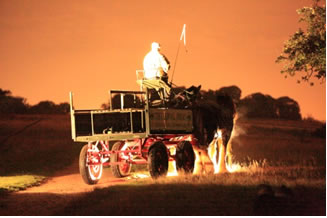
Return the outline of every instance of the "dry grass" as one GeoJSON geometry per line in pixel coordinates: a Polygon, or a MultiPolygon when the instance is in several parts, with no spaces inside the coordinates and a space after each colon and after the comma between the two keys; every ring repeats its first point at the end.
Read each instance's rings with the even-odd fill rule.
{"type": "Polygon", "coordinates": [[[265,160],[269,166],[276,166],[313,167],[326,167],[326,140],[324,139],[311,136],[311,132],[320,127],[319,125],[306,125],[306,122],[296,121],[274,121],[268,120],[265,122],[261,120],[254,120],[250,121],[237,122],[236,125],[235,138],[234,136],[231,142],[232,144],[233,162],[248,164],[253,161],[257,161],[259,162],[265,160]]]}
{"type": "Polygon", "coordinates": [[[325,188],[324,181],[301,181],[301,179],[288,179],[281,175],[261,173],[231,173],[233,174],[211,175],[185,175],[174,177],[162,178],[155,181],[149,178],[131,182],[107,188],[96,189],[94,192],[87,194],[72,202],[65,208],[57,212],[57,215],[157,215],[230,215],[325,215],[325,188]],[[274,193],[268,201],[268,205],[262,205],[258,193],[261,184],[267,184],[273,189],[274,193]],[[282,187],[286,187],[286,190],[290,190],[291,193],[283,196],[282,187]],[[266,209],[263,213],[257,210],[258,207],[266,209]]]}
{"type": "MultiPolygon", "coordinates": [[[[44,177],[51,175],[56,171],[61,169],[71,164],[73,160],[77,158],[80,150],[80,144],[72,142],[70,134],[70,117],[67,115],[27,115],[3,117],[0,120],[0,150],[1,154],[0,167],[0,175],[2,179],[6,176],[14,176],[35,175],[36,182],[37,184],[39,180],[37,176],[44,177]],[[39,120],[41,122],[34,122],[39,120]]],[[[25,182],[30,184],[28,180],[25,182]]]]}
{"type": "MultiPolygon", "coordinates": [[[[231,141],[233,158],[232,173],[227,174],[205,175],[181,175],[153,180],[149,178],[133,180],[124,184],[106,188],[98,189],[91,193],[79,197],[57,213],[57,215],[256,215],[266,213],[263,215],[326,215],[326,140],[315,137],[310,133],[319,127],[320,123],[294,121],[258,120],[243,121],[237,121],[233,137],[231,141]],[[263,184],[267,185],[273,189],[274,195],[267,201],[258,195],[258,189],[263,184]],[[280,190],[285,187],[292,193],[280,198],[280,190]],[[263,211],[257,210],[259,204],[263,211]]],[[[46,176],[68,165],[77,157],[82,144],[71,142],[69,116],[23,116],[0,120],[0,142],[9,135],[16,132],[36,119],[43,118],[42,121],[14,137],[10,137],[4,144],[0,144],[2,156],[0,164],[1,176],[20,175],[30,174],[46,176]]],[[[135,167],[136,175],[141,173],[149,175],[142,167],[135,167]]]]}
{"type": "Polygon", "coordinates": [[[22,175],[20,176],[10,176],[0,177],[0,191],[16,191],[23,190],[34,185],[39,184],[44,178],[43,176],[31,175],[22,175]]]}
{"type": "MultiPolygon", "coordinates": [[[[75,201],[57,214],[60,215],[326,215],[326,148],[325,139],[312,137],[311,133],[319,124],[294,121],[253,120],[237,122],[232,143],[233,164],[231,168],[233,173],[211,175],[181,175],[153,180],[149,178],[132,181],[122,185],[97,190],[75,201]],[[260,195],[262,185],[272,188],[273,195],[260,195]],[[96,205],[91,203],[97,201],[96,205]]],[[[141,178],[148,175],[147,171],[143,171],[141,178]]]]}

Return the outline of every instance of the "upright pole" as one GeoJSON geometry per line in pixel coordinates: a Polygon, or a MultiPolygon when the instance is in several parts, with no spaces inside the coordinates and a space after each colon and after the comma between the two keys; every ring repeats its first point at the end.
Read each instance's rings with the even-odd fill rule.
{"type": "Polygon", "coordinates": [[[176,55],[174,65],[173,72],[171,78],[171,82],[170,82],[172,85],[175,69],[177,64],[177,60],[179,52],[180,46],[181,43],[180,43],[184,37],[184,45],[186,44],[185,35],[186,23],[185,25],[184,23],[183,28],[181,35],[180,40],[178,44],[177,54],[176,55]]]}
{"type": "Polygon", "coordinates": [[[178,55],[180,47],[180,42],[179,40],[177,52],[175,59],[174,66],[171,78],[171,82],[170,82],[172,85],[175,70],[177,62],[178,55]]]}

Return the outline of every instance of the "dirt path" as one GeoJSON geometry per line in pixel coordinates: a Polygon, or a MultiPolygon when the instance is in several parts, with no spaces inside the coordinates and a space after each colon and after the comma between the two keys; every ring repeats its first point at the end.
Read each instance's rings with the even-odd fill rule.
{"type": "Polygon", "coordinates": [[[127,180],[134,179],[133,176],[125,178],[116,178],[112,176],[110,169],[105,169],[101,180],[95,185],[88,185],[83,182],[78,170],[78,161],[75,161],[74,164],[63,170],[57,173],[40,186],[32,187],[25,190],[9,194],[10,195],[0,196],[0,216],[9,215],[44,215],[42,216],[52,215],[58,210],[63,208],[71,201],[88,192],[92,192],[94,189],[106,187],[126,182],[127,180]]]}

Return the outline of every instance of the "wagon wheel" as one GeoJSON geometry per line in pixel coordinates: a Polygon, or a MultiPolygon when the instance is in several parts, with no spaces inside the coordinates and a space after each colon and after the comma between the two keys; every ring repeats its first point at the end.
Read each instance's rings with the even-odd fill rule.
{"type": "MultiPolygon", "coordinates": [[[[79,162],[79,168],[82,178],[86,184],[90,184],[90,185],[98,183],[102,175],[103,170],[103,166],[98,157],[94,154],[94,150],[93,149],[93,153],[88,153],[89,147],[87,143],[82,149],[80,153],[79,162]],[[100,163],[96,165],[91,165],[88,163],[100,163]]],[[[94,149],[98,151],[97,147],[94,149]]]]}
{"type": "Polygon", "coordinates": [[[151,177],[155,179],[161,176],[166,176],[168,171],[168,157],[167,150],[165,146],[162,142],[155,142],[151,147],[148,156],[148,162],[149,170],[151,177]]]}
{"type": "MultiPolygon", "coordinates": [[[[119,178],[124,177],[129,175],[132,167],[132,164],[127,162],[125,159],[121,159],[121,154],[123,153],[112,153],[110,157],[110,162],[112,163],[116,162],[120,162],[120,164],[113,164],[111,167],[112,172],[115,177],[119,178]]],[[[113,151],[118,151],[123,147],[124,143],[120,142],[117,142],[113,145],[112,150],[113,151]]]]}
{"type": "Polygon", "coordinates": [[[183,171],[186,173],[192,173],[194,169],[195,160],[195,156],[194,151],[192,145],[189,141],[183,141],[179,143],[178,144],[176,150],[176,167],[177,171],[183,171]]]}

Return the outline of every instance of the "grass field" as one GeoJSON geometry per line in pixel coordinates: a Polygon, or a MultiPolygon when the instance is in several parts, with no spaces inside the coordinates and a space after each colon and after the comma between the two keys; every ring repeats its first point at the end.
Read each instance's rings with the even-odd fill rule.
{"type": "Polygon", "coordinates": [[[324,138],[312,137],[312,131],[321,126],[313,123],[308,123],[300,121],[283,121],[261,120],[251,120],[238,122],[235,129],[236,136],[232,139],[232,144],[233,154],[236,162],[247,162],[252,160],[261,161],[265,160],[268,166],[281,166],[306,167],[310,166],[319,167],[325,167],[326,163],[326,141],[324,138]]]}
{"type": "MultiPolygon", "coordinates": [[[[59,215],[260,215],[326,215],[326,138],[313,137],[312,132],[321,125],[315,122],[266,120],[243,120],[237,122],[232,140],[233,168],[235,172],[227,174],[205,175],[182,175],[152,180],[151,178],[132,180],[121,185],[117,185],[106,188],[97,189],[93,192],[81,195],[56,213],[59,215]]],[[[69,116],[59,115],[51,116],[14,116],[0,119],[0,149],[1,153],[0,172],[0,189],[13,190],[18,190],[36,183],[68,165],[78,157],[82,144],[72,142],[70,134],[70,125],[69,116]],[[20,184],[22,179],[26,184],[20,184]]]]}
{"type": "Polygon", "coordinates": [[[71,164],[73,160],[77,158],[82,145],[78,143],[74,143],[71,139],[70,126],[70,117],[67,115],[12,115],[0,118],[0,149],[1,153],[0,168],[0,190],[20,190],[28,187],[34,184],[38,184],[47,177],[51,175],[56,171],[61,169],[71,164]],[[12,183],[8,183],[9,179],[12,183]]]}

